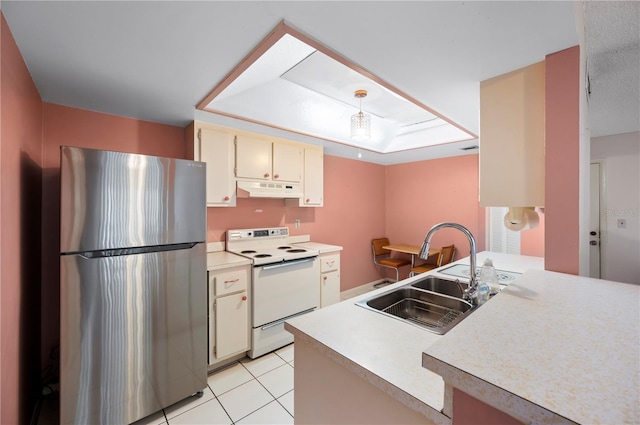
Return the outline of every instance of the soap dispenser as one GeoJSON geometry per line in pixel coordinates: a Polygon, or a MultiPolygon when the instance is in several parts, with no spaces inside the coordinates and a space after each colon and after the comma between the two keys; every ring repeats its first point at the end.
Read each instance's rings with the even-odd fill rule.
{"type": "Polygon", "coordinates": [[[479,283],[485,283],[489,286],[491,295],[494,295],[500,292],[500,286],[496,271],[490,258],[487,258],[482,266],[478,280],[479,283]]]}

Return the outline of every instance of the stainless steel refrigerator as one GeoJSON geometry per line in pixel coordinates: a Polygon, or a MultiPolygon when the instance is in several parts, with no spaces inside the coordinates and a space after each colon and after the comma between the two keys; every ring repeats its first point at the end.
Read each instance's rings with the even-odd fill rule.
{"type": "Polygon", "coordinates": [[[60,294],[61,300],[60,423],[97,424],[123,424],[130,423],[203,390],[207,384],[207,332],[205,164],[200,162],[61,146],[60,294]]]}

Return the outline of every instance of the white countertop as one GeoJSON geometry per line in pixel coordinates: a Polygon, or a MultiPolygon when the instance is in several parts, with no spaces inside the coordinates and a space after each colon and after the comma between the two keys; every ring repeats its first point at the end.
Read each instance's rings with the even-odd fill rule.
{"type": "Polygon", "coordinates": [[[320,254],[331,252],[344,250],[342,246],[332,245],[314,242],[303,242],[301,243],[295,243],[295,245],[300,246],[304,248],[318,250],[320,254]]]}
{"type": "MultiPolygon", "coordinates": [[[[315,345],[316,348],[406,405],[422,413],[436,423],[450,423],[449,419],[439,412],[443,409],[444,399],[444,382],[442,377],[423,368],[421,364],[422,352],[444,337],[404,322],[390,318],[355,305],[358,300],[388,291],[394,287],[407,283],[409,279],[400,282],[319,310],[286,322],[285,329],[315,345]]],[[[478,254],[478,263],[482,264],[485,258],[493,258],[496,268],[522,272],[530,267],[542,267],[542,258],[524,257],[503,254],[482,252],[478,254]]],[[[463,259],[455,263],[469,263],[463,259]]],[[[419,279],[423,274],[410,279],[419,279]]],[[[465,320],[472,320],[473,315],[465,320]]]]}
{"type": "Polygon", "coordinates": [[[564,422],[617,424],[640,423],[640,286],[532,269],[489,301],[424,352],[423,365],[443,376],[447,382],[517,418],[532,423],[560,423],[564,422]]]}
{"type": "Polygon", "coordinates": [[[219,251],[215,252],[207,252],[207,270],[212,271],[237,266],[246,265],[250,265],[251,261],[247,258],[225,251],[219,251]]]}

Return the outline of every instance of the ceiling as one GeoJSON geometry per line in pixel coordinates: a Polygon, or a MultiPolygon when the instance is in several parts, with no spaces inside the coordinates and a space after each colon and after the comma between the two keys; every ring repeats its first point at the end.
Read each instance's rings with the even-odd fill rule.
{"type": "MultiPolygon", "coordinates": [[[[183,127],[193,118],[323,145],[326,153],[355,158],[357,151],[351,147],[196,110],[196,106],[283,20],[293,27],[368,72],[428,106],[473,133],[479,134],[479,81],[540,61],[548,54],[579,44],[575,4],[570,1],[504,1],[494,2],[472,1],[279,1],[171,1],[43,2],[2,0],[1,7],[43,101],[183,127]]],[[[640,130],[638,84],[638,33],[638,2],[586,2],[584,10],[585,28],[591,87],[590,111],[592,136],[640,130]],[[612,57],[624,59],[609,66],[612,57]]],[[[389,164],[465,154],[461,149],[475,142],[462,142],[392,153],[364,153],[363,160],[383,164],[389,164]]]]}

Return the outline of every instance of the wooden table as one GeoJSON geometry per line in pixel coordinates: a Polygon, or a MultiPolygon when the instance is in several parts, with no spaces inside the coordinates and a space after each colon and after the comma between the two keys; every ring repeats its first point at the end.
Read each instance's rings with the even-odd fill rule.
{"type": "MultiPolygon", "coordinates": [[[[392,245],[383,246],[383,248],[388,250],[407,254],[411,254],[411,267],[413,268],[415,265],[415,256],[419,254],[421,247],[411,245],[407,244],[396,244],[392,245]]],[[[440,248],[429,248],[429,256],[440,253],[440,248]]]]}

